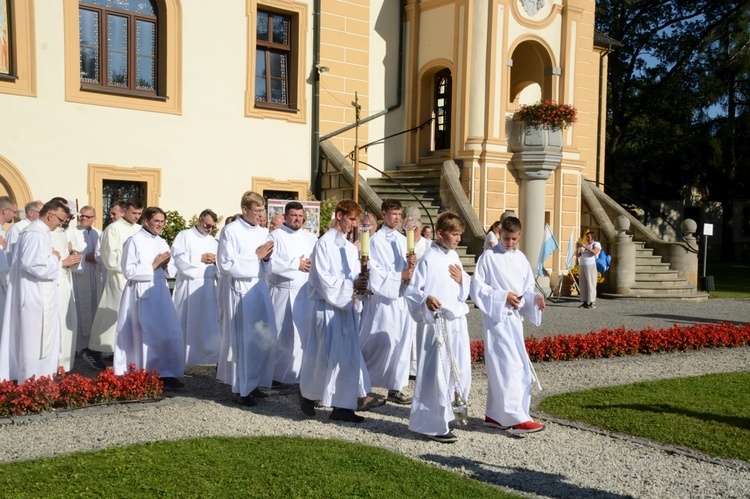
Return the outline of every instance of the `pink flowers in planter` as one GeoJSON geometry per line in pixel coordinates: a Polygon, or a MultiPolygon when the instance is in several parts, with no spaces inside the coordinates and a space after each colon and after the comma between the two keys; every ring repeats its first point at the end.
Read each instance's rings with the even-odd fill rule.
{"type": "Polygon", "coordinates": [[[111,368],[100,373],[97,377],[92,379],[76,374],[66,374],[61,366],[55,376],[43,376],[37,379],[33,377],[17,386],[11,381],[0,382],[0,417],[14,416],[39,413],[55,408],[73,408],[95,403],[109,403],[117,401],[127,401],[158,398],[161,394],[163,387],[157,371],[136,370],[135,365],[131,364],[126,374],[117,377],[111,368]]]}
{"type": "MultiPolygon", "coordinates": [[[[559,335],[541,338],[537,338],[532,335],[525,341],[527,351],[532,362],[558,361],[601,358],[631,355],[693,350],[715,347],[738,347],[750,345],[750,324],[736,325],[728,323],[698,324],[688,326],[675,325],[670,328],[655,329],[650,328],[639,331],[627,330],[623,327],[573,335],[559,335]]],[[[484,345],[482,340],[471,342],[472,362],[484,362],[484,345]]]]}

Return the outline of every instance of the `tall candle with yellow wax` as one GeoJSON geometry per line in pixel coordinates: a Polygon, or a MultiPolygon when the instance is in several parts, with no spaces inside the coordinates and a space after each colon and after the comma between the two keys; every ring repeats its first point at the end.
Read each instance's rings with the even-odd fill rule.
{"type": "Polygon", "coordinates": [[[414,229],[407,229],[406,231],[407,247],[407,252],[412,253],[414,250],[415,243],[414,239],[415,235],[414,234],[414,229]]]}
{"type": "Polygon", "coordinates": [[[370,242],[369,244],[370,235],[368,231],[364,231],[360,233],[360,253],[362,257],[369,257],[370,242]]]}

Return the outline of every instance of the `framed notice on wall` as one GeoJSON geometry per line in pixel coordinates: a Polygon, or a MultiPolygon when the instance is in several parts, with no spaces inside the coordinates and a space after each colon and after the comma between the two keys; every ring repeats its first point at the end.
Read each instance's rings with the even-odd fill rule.
{"type": "MultiPolygon", "coordinates": [[[[303,229],[316,235],[319,236],[320,218],[320,202],[316,201],[294,201],[300,203],[304,208],[305,221],[303,225],[303,229]]],[[[284,215],[286,204],[292,201],[286,200],[268,199],[267,202],[268,220],[271,220],[272,217],[278,214],[284,215]]]]}

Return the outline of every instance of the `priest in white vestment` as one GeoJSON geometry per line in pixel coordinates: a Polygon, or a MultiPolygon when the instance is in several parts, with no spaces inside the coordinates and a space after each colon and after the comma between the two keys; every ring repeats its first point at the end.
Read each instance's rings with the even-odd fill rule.
{"type": "Polygon", "coordinates": [[[210,234],[217,224],[217,216],[212,210],[204,210],[200,214],[194,227],[179,232],[173,242],[171,250],[177,273],[173,297],[173,301],[183,333],[185,348],[185,360],[187,365],[204,364],[217,364],[219,356],[221,338],[218,314],[216,255],[218,248],[218,241],[210,234]]]}
{"type": "Polygon", "coordinates": [[[53,250],[50,234],[66,220],[70,213],[66,204],[58,201],[51,201],[43,206],[39,219],[28,226],[21,234],[14,249],[15,256],[11,270],[8,288],[8,299],[5,305],[5,319],[2,326],[2,336],[9,339],[9,363],[0,362],[0,379],[16,380],[20,383],[32,376],[45,376],[54,374],[57,370],[60,351],[60,324],[58,313],[57,277],[62,266],[71,263],[60,259],[60,254],[53,250]]]}
{"type": "Polygon", "coordinates": [[[8,264],[12,265],[12,250],[19,237],[21,232],[33,222],[39,218],[41,209],[44,203],[41,201],[35,200],[30,202],[25,205],[25,218],[13,224],[8,231],[6,236],[7,244],[6,252],[8,259],[8,264]]]}
{"type": "MultiPolygon", "coordinates": [[[[225,320],[225,307],[229,302],[231,276],[221,271],[217,263],[218,282],[217,286],[218,308],[218,313],[221,337],[220,344],[219,357],[217,367],[217,379],[227,384],[233,384],[236,374],[236,367],[232,360],[233,358],[231,344],[231,329],[225,320]]],[[[239,218],[239,214],[226,217],[223,231],[227,226],[239,218]]],[[[220,241],[221,232],[217,241],[220,241]]]]}
{"type": "Polygon", "coordinates": [[[408,429],[447,444],[457,439],[449,430],[449,423],[455,419],[452,405],[455,391],[460,393],[464,402],[468,402],[471,383],[471,354],[466,315],[470,312],[467,303],[471,283],[469,275],[464,271],[455,249],[460,241],[465,225],[455,213],[445,212],[438,218],[436,230],[437,234],[436,240],[418,262],[409,285],[405,291],[405,296],[417,325],[417,342],[419,350],[419,360],[408,429]],[[458,378],[454,376],[451,367],[451,353],[456,362],[458,378]],[[436,312],[440,314],[440,321],[436,317],[436,312]]]}
{"type": "Polygon", "coordinates": [[[122,253],[125,242],[142,228],[138,223],[143,210],[143,206],[140,200],[128,200],[122,218],[106,227],[101,238],[100,254],[102,262],[107,271],[103,292],[93,321],[87,350],[82,352],[84,359],[98,369],[103,370],[105,366],[101,357],[101,353],[113,353],[118,316],[123,291],[127,281],[122,272],[122,253]]]}
{"type": "MultiPolygon", "coordinates": [[[[17,206],[14,200],[7,196],[2,196],[0,199],[0,326],[2,325],[5,308],[10,269],[11,255],[11,248],[4,231],[4,225],[11,222],[18,213],[17,206]]],[[[9,346],[8,337],[3,335],[0,331],[0,363],[9,364],[9,346]]]]}
{"type": "Polygon", "coordinates": [[[122,258],[122,272],[127,282],[119,309],[114,357],[114,370],[119,376],[127,372],[128,364],[134,364],[137,369],[157,370],[166,388],[181,388],[185,385],[177,379],[184,375],[184,347],[183,336],[170,294],[167,279],[175,267],[171,265],[171,254],[166,241],[159,236],[163,230],[166,219],[166,213],[159,207],[148,207],[143,213],[143,228],[124,243],[122,258]]]}
{"type": "Polygon", "coordinates": [[[270,261],[270,271],[268,277],[278,332],[278,341],[274,381],[286,384],[298,384],[303,354],[303,347],[310,333],[311,325],[309,316],[311,303],[308,294],[308,281],[311,262],[310,256],[317,240],[313,234],[303,229],[304,219],[304,207],[300,202],[292,201],[285,206],[284,220],[280,227],[271,233],[271,238],[274,242],[274,252],[270,261]]]}
{"type": "Polygon", "coordinates": [[[482,314],[488,390],[484,425],[517,433],[529,433],[543,430],[545,425],[532,421],[529,413],[532,382],[537,378],[525,347],[522,316],[537,326],[541,323],[541,314],[545,307],[544,297],[534,292],[535,284],[530,264],[523,253],[516,248],[521,232],[521,224],[517,217],[509,216],[502,221],[499,242],[495,246],[484,251],[478,260],[472,283],[471,296],[482,314]]]}
{"type": "Polygon", "coordinates": [[[300,378],[301,410],[308,417],[315,417],[315,401],[320,400],[323,406],[333,407],[330,419],[360,423],[364,417],[355,414],[358,398],[365,397],[371,388],[359,343],[359,305],[354,293],[356,289],[364,289],[368,286],[367,275],[360,275],[361,265],[357,247],[347,240],[347,235],[358,225],[362,210],[353,200],[343,200],[336,206],[335,219],[328,231],[317,242],[311,256],[311,267],[309,275],[309,298],[313,302],[309,322],[312,330],[305,346],[300,378]]]}
{"type": "MultiPolygon", "coordinates": [[[[413,272],[407,261],[406,237],[396,230],[401,220],[402,206],[398,200],[385,200],[382,205],[383,225],[370,240],[370,260],[376,262],[383,272],[370,271],[370,288],[374,295],[364,301],[361,322],[360,343],[372,386],[388,388],[387,400],[400,404],[409,404],[412,398],[401,391],[408,383],[414,325],[404,298],[402,283],[409,280],[413,272]]],[[[416,256],[407,257],[415,264],[416,256]]]]}
{"type": "Polygon", "coordinates": [[[103,285],[101,266],[96,260],[95,251],[102,233],[92,225],[97,218],[94,208],[90,206],[85,206],[80,209],[78,225],[70,230],[73,239],[77,241],[83,248],[81,252],[82,259],[78,266],[72,272],[73,286],[77,316],[77,332],[76,347],[79,351],[88,347],[93,319],[97,309],[99,298],[103,285]]]}
{"type": "Polygon", "coordinates": [[[84,249],[79,241],[74,243],[68,231],[70,216],[63,225],[50,233],[53,249],[58,252],[63,260],[69,259],[70,263],[62,267],[58,273],[57,283],[58,301],[58,313],[60,324],[60,353],[59,364],[64,368],[66,372],[72,370],[76,349],[77,327],[77,312],[74,298],[72,278],[72,268],[77,267],[82,259],[80,252],[84,249]]]}
{"type": "Polygon", "coordinates": [[[258,387],[271,387],[275,365],[277,330],[268,287],[265,279],[266,267],[274,248],[273,242],[269,239],[268,230],[259,224],[265,215],[265,201],[260,194],[250,191],[243,194],[241,205],[242,215],[222,230],[217,256],[218,269],[231,278],[228,293],[223,304],[223,328],[227,328],[232,341],[231,350],[234,375],[232,390],[237,396],[238,403],[247,406],[257,405],[257,399],[268,396],[258,387]]]}

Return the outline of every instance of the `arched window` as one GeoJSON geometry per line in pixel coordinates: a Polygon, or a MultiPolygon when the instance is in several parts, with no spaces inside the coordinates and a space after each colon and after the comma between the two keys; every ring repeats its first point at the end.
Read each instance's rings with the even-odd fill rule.
{"type": "Polygon", "coordinates": [[[81,88],[88,90],[122,93],[131,93],[135,95],[162,95],[159,91],[158,71],[159,57],[158,51],[159,15],[155,2],[147,0],[79,0],[80,74],[81,88]]]}

